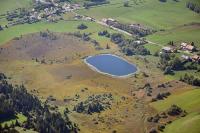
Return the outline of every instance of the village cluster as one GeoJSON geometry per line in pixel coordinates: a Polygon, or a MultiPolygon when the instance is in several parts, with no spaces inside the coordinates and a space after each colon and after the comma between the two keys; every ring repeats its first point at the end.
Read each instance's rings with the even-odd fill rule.
{"type": "Polygon", "coordinates": [[[48,22],[55,22],[61,19],[62,19],[61,14],[63,14],[67,12],[71,12],[74,10],[80,9],[81,7],[81,5],[77,4],[72,4],[65,2],[56,2],[58,3],[52,2],[50,3],[42,1],[36,0],[33,8],[29,10],[22,8],[17,9],[13,11],[8,12],[0,15],[0,18],[5,18],[8,22],[7,24],[3,25],[0,26],[1,27],[0,30],[2,30],[5,28],[7,28],[16,25],[28,23],[30,24],[38,22],[42,20],[46,20],[48,22]]]}
{"type": "Polygon", "coordinates": [[[179,47],[175,46],[176,45],[171,46],[167,46],[162,48],[162,52],[160,53],[164,52],[165,53],[173,53],[180,52],[185,53],[181,55],[181,58],[187,61],[191,61],[200,63],[200,56],[195,52],[198,52],[199,51],[197,47],[195,46],[193,42],[191,43],[182,42],[179,47]]]}

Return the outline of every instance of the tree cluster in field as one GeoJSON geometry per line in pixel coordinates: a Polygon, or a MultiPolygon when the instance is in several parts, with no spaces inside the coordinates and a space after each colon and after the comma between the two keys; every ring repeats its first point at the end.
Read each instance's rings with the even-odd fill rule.
{"type": "Polygon", "coordinates": [[[121,52],[125,53],[127,56],[138,55],[150,55],[150,51],[146,49],[146,48],[142,45],[146,43],[143,39],[142,41],[141,39],[139,44],[136,40],[130,39],[125,39],[125,38],[122,34],[116,33],[115,33],[111,35],[111,41],[116,44],[118,45],[121,50],[121,52]]]}
{"type": "Polygon", "coordinates": [[[111,34],[106,30],[98,32],[99,37],[100,36],[104,36],[108,38],[110,38],[111,34]]]}
{"type": "Polygon", "coordinates": [[[170,105],[172,106],[165,111],[155,115],[156,116],[152,116],[147,118],[147,122],[156,124],[157,128],[153,128],[148,132],[151,133],[158,133],[160,131],[162,132],[165,128],[166,124],[170,124],[172,122],[170,118],[171,117],[183,117],[187,115],[187,112],[176,105],[170,105]],[[164,121],[166,122],[164,124],[163,120],[164,121]],[[160,122],[161,120],[162,122],[160,122]]]}
{"type": "Polygon", "coordinates": [[[164,92],[162,93],[158,93],[155,98],[152,98],[152,102],[159,101],[157,100],[162,100],[166,98],[172,94],[169,92],[164,92]]]}
{"type": "Polygon", "coordinates": [[[185,62],[181,61],[181,59],[177,57],[176,58],[174,54],[165,53],[163,52],[160,56],[160,60],[158,64],[158,67],[162,69],[161,70],[165,71],[164,72],[164,74],[173,74],[173,70],[183,70],[184,68],[184,63],[185,62]]]}
{"type": "Polygon", "coordinates": [[[82,39],[80,40],[91,42],[93,44],[94,44],[95,49],[97,50],[101,50],[104,49],[100,46],[99,42],[98,42],[95,40],[91,38],[90,37],[91,33],[83,33],[83,34],[78,31],[79,32],[69,33],[69,35],[72,35],[76,37],[82,39]]]}
{"type": "Polygon", "coordinates": [[[82,30],[89,28],[84,24],[83,23],[79,25],[78,24],[77,29],[82,30]]]}
{"type": "Polygon", "coordinates": [[[85,2],[83,6],[87,9],[90,7],[95,6],[106,4],[107,4],[111,3],[107,0],[90,0],[89,2],[85,2]]]}
{"type": "Polygon", "coordinates": [[[86,41],[90,41],[91,40],[90,36],[90,32],[89,34],[87,33],[83,33],[83,34],[79,32],[75,32],[73,33],[69,33],[71,34],[78,38],[81,38],[81,40],[86,41]]]}
{"type": "Polygon", "coordinates": [[[85,101],[81,102],[74,106],[74,111],[78,112],[79,113],[91,114],[94,113],[100,113],[100,112],[105,110],[111,108],[111,103],[113,99],[112,94],[110,93],[108,94],[104,93],[106,94],[95,95],[89,96],[85,101]]]}
{"type": "Polygon", "coordinates": [[[163,52],[160,56],[160,60],[158,64],[158,67],[162,69],[161,70],[165,71],[164,72],[164,74],[174,74],[174,71],[185,70],[196,70],[198,73],[200,70],[200,66],[198,62],[190,62],[183,60],[182,60],[178,57],[175,56],[175,54],[165,53],[163,52]]]}
{"type": "Polygon", "coordinates": [[[11,117],[14,117],[17,113],[21,113],[28,118],[27,119],[24,123],[19,123],[17,120],[15,124],[11,124],[11,126],[5,125],[5,127],[0,126],[2,129],[2,131],[13,130],[9,128],[13,128],[16,126],[20,126],[26,129],[31,129],[42,133],[46,132],[57,133],[70,132],[74,132],[74,133],[78,131],[78,129],[77,125],[72,123],[66,115],[63,118],[62,116],[59,112],[55,111],[50,111],[47,105],[45,104],[43,105],[39,99],[35,96],[27,92],[26,88],[23,85],[19,86],[14,86],[6,81],[6,77],[5,75],[1,73],[0,76],[0,119],[7,119],[11,117]]]}
{"type": "Polygon", "coordinates": [[[189,1],[186,5],[186,7],[193,11],[197,13],[200,13],[200,5],[190,2],[189,1]]]}
{"type": "Polygon", "coordinates": [[[49,31],[50,30],[45,30],[47,31],[41,31],[40,34],[41,37],[46,38],[52,40],[56,40],[57,38],[57,37],[54,33],[49,31]]]}
{"type": "Polygon", "coordinates": [[[125,7],[129,7],[129,1],[124,1],[123,7],[124,6],[125,7]]]}
{"type": "Polygon", "coordinates": [[[167,114],[171,116],[176,116],[180,115],[185,116],[186,115],[186,111],[181,109],[181,108],[176,105],[172,105],[167,111],[167,114]]]}
{"type": "Polygon", "coordinates": [[[138,89],[144,89],[147,95],[148,96],[152,96],[152,91],[153,89],[149,83],[147,83],[143,86],[145,87],[141,87],[138,89]]]}
{"type": "Polygon", "coordinates": [[[188,75],[187,73],[182,77],[181,75],[180,80],[181,81],[194,86],[200,86],[200,79],[193,76],[194,75],[188,75]]]}
{"type": "Polygon", "coordinates": [[[3,29],[3,28],[0,24],[0,31],[4,30],[3,29]]]}
{"type": "Polygon", "coordinates": [[[200,72],[200,63],[196,62],[186,62],[184,66],[185,69],[190,70],[197,70],[195,71],[200,72]]]}

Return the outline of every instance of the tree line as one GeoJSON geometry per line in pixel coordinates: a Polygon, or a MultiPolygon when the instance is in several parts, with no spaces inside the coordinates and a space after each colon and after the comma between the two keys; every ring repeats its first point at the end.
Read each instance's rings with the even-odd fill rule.
{"type": "Polygon", "coordinates": [[[186,73],[185,75],[180,77],[180,81],[181,81],[194,86],[200,86],[200,79],[193,76],[194,75],[189,75],[186,73]]]}

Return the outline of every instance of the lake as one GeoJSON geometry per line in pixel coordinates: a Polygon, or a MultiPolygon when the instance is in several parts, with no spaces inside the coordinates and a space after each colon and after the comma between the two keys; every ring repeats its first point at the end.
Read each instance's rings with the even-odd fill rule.
{"type": "Polygon", "coordinates": [[[90,56],[85,59],[85,62],[89,67],[98,72],[104,74],[117,77],[126,77],[133,74],[137,71],[137,67],[133,64],[130,63],[124,59],[118,56],[109,54],[102,54],[100,55],[90,56]]]}

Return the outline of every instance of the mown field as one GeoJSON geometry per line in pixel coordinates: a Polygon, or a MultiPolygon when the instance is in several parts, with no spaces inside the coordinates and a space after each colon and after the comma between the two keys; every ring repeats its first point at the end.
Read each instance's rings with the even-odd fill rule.
{"type": "Polygon", "coordinates": [[[199,133],[200,129],[199,122],[200,124],[200,113],[192,113],[187,116],[178,120],[174,121],[172,124],[168,125],[164,131],[164,133],[199,133]]]}
{"type": "Polygon", "coordinates": [[[198,24],[194,24],[192,25],[182,26],[169,30],[163,32],[159,32],[155,34],[148,36],[147,39],[156,43],[160,44],[164,46],[165,44],[166,46],[169,41],[175,41],[173,42],[179,46],[181,42],[186,42],[191,43],[189,42],[194,42],[197,47],[200,47],[200,25],[198,24]]]}
{"type": "Polygon", "coordinates": [[[185,7],[188,0],[181,0],[180,2],[176,2],[171,0],[169,0],[166,2],[160,2],[157,0],[141,0],[129,1],[129,3],[130,7],[124,7],[123,5],[124,1],[120,0],[111,0],[111,3],[107,5],[97,6],[99,7],[90,8],[89,10],[85,9],[78,11],[78,13],[84,14],[99,19],[111,17],[120,21],[128,23],[139,23],[158,29],[168,29],[176,27],[187,23],[196,22],[200,22],[199,15],[191,11],[185,7]]]}
{"type": "Polygon", "coordinates": [[[82,23],[86,24],[88,27],[89,28],[80,32],[91,33],[92,33],[94,38],[94,39],[101,40],[109,40],[106,38],[100,38],[97,36],[99,31],[106,30],[111,31],[109,32],[114,32],[114,31],[110,29],[106,29],[106,28],[102,26],[92,22],[82,21],[60,21],[56,23],[41,22],[33,24],[30,25],[30,24],[19,25],[5,29],[6,30],[0,32],[0,44],[2,44],[10,40],[15,37],[20,37],[18,36],[24,35],[30,33],[39,32],[47,29],[51,31],[58,32],[73,32],[80,31],[76,27],[82,23]]]}
{"type": "Polygon", "coordinates": [[[200,89],[196,89],[188,91],[176,93],[169,97],[165,100],[160,101],[152,103],[151,105],[157,110],[160,112],[166,110],[173,104],[177,105],[188,112],[188,115],[177,120],[166,126],[166,128],[164,131],[164,133],[189,133],[187,132],[195,133],[199,133],[200,130],[198,122],[199,124],[200,120],[200,111],[199,113],[200,106],[199,108],[200,102],[200,98],[199,100],[200,94],[200,89]]]}
{"type": "Polygon", "coordinates": [[[1,0],[0,3],[1,1],[0,5],[1,3],[0,7],[1,6],[0,10],[0,14],[7,13],[5,12],[9,11],[19,8],[27,8],[31,7],[32,1],[33,0],[1,0]]]}

